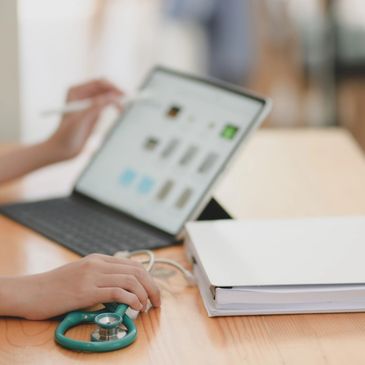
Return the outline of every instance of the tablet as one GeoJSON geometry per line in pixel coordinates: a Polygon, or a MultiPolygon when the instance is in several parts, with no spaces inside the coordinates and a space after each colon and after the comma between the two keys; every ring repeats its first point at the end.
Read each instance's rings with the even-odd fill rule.
{"type": "Polygon", "coordinates": [[[128,107],[112,129],[102,146],[77,181],[75,191],[126,214],[140,221],[153,226],[171,235],[178,235],[186,222],[199,214],[214,184],[238,149],[269,112],[270,106],[269,100],[253,95],[246,91],[215,81],[204,79],[160,67],[156,67],[150,74],[140,90],[146,97],[136,101],[128,107]]]}

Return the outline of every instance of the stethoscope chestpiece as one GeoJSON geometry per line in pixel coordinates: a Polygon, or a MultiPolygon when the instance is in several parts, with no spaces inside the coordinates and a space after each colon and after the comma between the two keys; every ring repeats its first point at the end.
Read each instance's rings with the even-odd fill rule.
{"type": "Polygon", "coordinates": [[[137,336],[137,332],[136,327],[132,319],[125,313],[128,308],[125,304],[119,304],[111,303],[105,305],[105,308],[101,310],[88,312],[86,311],[76,311],[68,313],[56,328],[55,337],[56,342],[65,348],[76,351],[93,352],[104,352],[117,350],[128,346],[134,342],[137,336]],[[66,333],[72,328],[82,324],[95,324],[99,327],[91,334],[91,341],[86,341],[80,340],[66,336],[66,333]]]}
{"type": "Polygon", "coordinates": [[[101,313],[95,317],[95,322],[98,327],[95,331],[92,332],[91,337],[91,341],[95,342],[112,341],[120,339],[126,336],[128,329],[124,326],[123,322],[123,318],[120,314],[116,313],[106,312],[108,313],[101,313]]]}

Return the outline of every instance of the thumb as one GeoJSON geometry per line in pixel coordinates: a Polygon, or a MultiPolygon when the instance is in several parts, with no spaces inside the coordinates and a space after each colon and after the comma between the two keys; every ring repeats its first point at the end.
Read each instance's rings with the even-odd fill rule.
{"type": "Polygon", "coordinates": [[[108,106],[116,103],[116,99],[115,95],[106,94],[93,98],[91,107],[84,111],[79,121],[79,128],[78,133],[82,139],[86,139],[92,132],[103,110],[108,106]]]}
{"type": "Polygon", "coordinates": [[[94,128],[104,108],[104,106],[100,105],[95,105],[91,107],[86,111],[85,111],[81,119],[79,124],[83,126],[84,127],[80,129],[83,129],[82,134],[84,134],[88,136],[92,131],[94,128]]]}
{"type": "Polygon", "coordinates": [[[100,108],[102,109],[110,105],[114,105],[121,113],[123,111],[123,107],[120,100],[120,95],[113,92],[109,92],[111,93],[106,93],[93,98],[92,101],[92,107],[100,108]]]}

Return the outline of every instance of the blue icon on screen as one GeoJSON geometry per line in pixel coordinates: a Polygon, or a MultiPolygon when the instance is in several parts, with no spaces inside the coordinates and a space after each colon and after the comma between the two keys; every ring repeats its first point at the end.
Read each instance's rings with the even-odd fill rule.
{"type": "Polygon", "coordinates": [[[143,177],[141,181],[139,182],[138,187],[138,192],[142,194],[148,194],[152,189],[154,185],[154,180],[148,177],[143,177]]]}
{"type": "Polygon", "coordinates": [[[119,180],[122,185],[126,187],[130,186],[135,178],[136,178],[137,174],[135,171],[129,168],[126,168],[122,173],[119,180]]]}

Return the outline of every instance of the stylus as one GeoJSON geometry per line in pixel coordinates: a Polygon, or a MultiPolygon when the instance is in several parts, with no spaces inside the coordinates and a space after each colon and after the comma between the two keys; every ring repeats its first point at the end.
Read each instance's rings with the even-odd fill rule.
{"type": "MultiPolygon", "coordinates": [[[[75,101],[67,103],[67,104],[60,108],[56,108],[47,110],[41,112],[41,117],[47,117],[55,114],[59,115],[60,114],[65,114],[83,111],[91,107],[92,105],[92,99],[85,99],[83,100],[75,101]]],[[[142,99],[147,100],[151,99],[148,94],[142,93],[135,96],[126,96],[124,95],[120,97],[120,102],[124,105],[133,101],[142,99]]]]}

